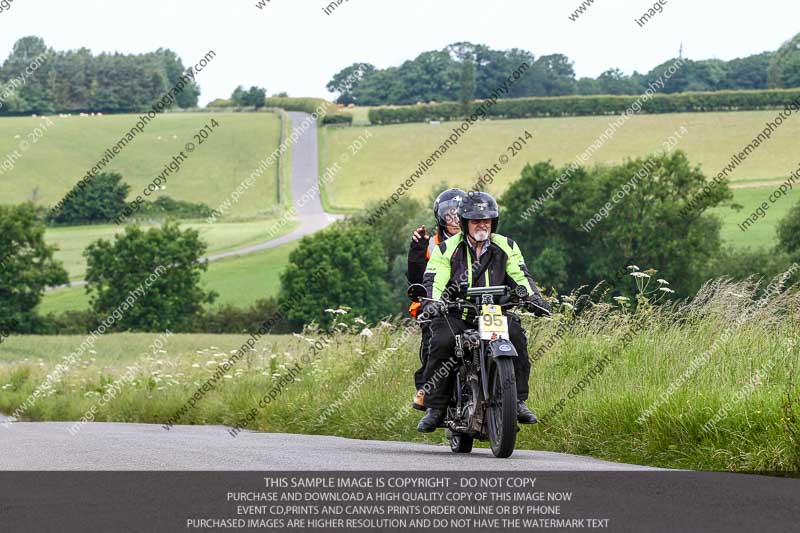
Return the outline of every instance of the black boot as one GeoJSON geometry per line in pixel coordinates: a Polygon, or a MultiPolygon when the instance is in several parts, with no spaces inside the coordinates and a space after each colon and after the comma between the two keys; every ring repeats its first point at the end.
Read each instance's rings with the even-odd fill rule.
{"type": "Polygon", "coordinates": [[[437,427],[441,424],[446,414],[444,409],[439,409],[429,408],[426,414],[420,421],[417,427],[417,431],[425,433],[429,433],[435,431],[437,427]]]}
{"type": "Polygon", "coordinates": [[[534,424],[538,422],[538,418],[536,416],[527,406],[524,401],[520,400],[517,404],[517,419],[519,423],[526,424],[534,424]]]}

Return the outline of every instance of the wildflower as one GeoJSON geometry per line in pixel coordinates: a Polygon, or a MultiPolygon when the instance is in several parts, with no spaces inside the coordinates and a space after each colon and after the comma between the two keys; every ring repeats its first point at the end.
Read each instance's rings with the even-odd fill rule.
{"type": "Polygon", "coordinates": [[[628,302],[629,300],[629,298],[627,297],[621,296],[617,296],[613,298],[616,301],[620,303],[628,302]]]}
{"type": "Polygon", "coordinates": [[[360,333],[359,335],[369,338],[374,334],[368,328],[364,328],[360,333]]]}
{"type": "Polygon", "coordinates": [[[627,269],[631,270],[635,272],[635,271],[639,271],[639,267],[635,265],[630,265],[626,267],[628,268],[627,269]]]}
{"type": "Polygon", "coordinates": [[[355,323],[366,326],[368,324],[360,317],[356,317],[354,320],[355,323]]]}
{"type": "Polygon", "coordinates": [[[663,279],[658,279],[657,282],[661,285],[669,285],[669,282],[663,279]]]}
{"type": "Polygon", "coordinates": [[[200,368],[200,365],[197,363],[195,363],[190,366],[193,368],[200,368]]]}
{"type": "Polygon", "coordinates": [[[666,293],[674,294],[675,292],[675,291],[669,288],[665,287],[661,287],[659,290],[666,293]]]}
{"type": "Polygon", "coordinates": [[[650,278],[650,275],[644,272],[640,272],[636,271],[638,272],[632,272],[630,275],[637,278],[650,278]]]}

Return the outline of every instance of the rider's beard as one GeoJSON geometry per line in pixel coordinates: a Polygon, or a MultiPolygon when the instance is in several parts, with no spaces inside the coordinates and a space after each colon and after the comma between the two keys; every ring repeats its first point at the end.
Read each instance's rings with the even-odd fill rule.
{"type": "Polygon", "coordinates": [[[487,240],[489,238],[490,232],[487,230],[476,229],[473,233],[473,239],[478,242],[483,242],[487,240]]]}

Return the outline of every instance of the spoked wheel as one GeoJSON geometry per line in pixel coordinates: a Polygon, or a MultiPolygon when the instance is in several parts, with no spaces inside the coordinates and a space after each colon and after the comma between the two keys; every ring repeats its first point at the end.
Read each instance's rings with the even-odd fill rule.
{"type": "Polygon", "coordinates": [[[512,360],[505,358],[501,358],[494,361],[489,389],[487,420],[489,438],[493,454],[499,458],[507,458],[513,453],[517,434],[516,389],[514,370],[512,360]]]}
{"type": "Polygon", "coordinates": [[[451,450],[455,453],[469,453],[472,451],[474,439],[471,435],[457,434],[453,433],[449,438],[451,450]]]}

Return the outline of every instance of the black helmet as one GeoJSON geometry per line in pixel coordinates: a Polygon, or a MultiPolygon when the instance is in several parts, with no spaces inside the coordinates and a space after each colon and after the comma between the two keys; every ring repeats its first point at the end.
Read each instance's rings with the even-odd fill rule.
{"type": "Polygon", "coordinates": [[[457,209],[464,198],[466,198],[466,194],[463,190],[456,188],[451,188],[440,193],[436,199],[433,206],[434,216],[439,227],[443,228],[447,226],[445,217],[448,212],[453,209],[457,209]]]}
{"type": "Polygon", "coordinates": [[[472,219],[476,220],[487,219],[491,219],[491,232],[495,234],[499,223],[499,208],[495,199],[489,193],[474,191],[470,191],[462,202],[459,208],[459,216],[463,235],[468,235],[468,220],[472,219]]]}

